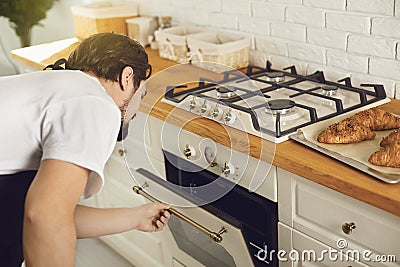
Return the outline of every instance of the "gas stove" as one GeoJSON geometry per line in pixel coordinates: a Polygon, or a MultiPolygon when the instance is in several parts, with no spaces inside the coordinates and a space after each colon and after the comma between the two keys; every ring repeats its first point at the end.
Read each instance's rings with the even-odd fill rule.
{"type": "Polygon", "coordinates": [[[302,127],[307,126],[322,120],[328,119],[353,110],[363,109],[386,99],[386,94],[383,85],[375,84],[363,84],[359,87],[354,87],[348,77],[336,82],[326,80],[323,72],[319,71],[307,76],[298,74],[294,65],[280,70],[273,69],[271,62],[267,61],[265,67],[248,66],[247,71],[243,73],[235,70],[225,72],[222,79],[217,81],[206,78],[201,78],[193,85],[181,85],[168,86],[162,101],[200,116],[260,137],[264,139],[278,143],[288,140],[289,136],[302,127]]]}

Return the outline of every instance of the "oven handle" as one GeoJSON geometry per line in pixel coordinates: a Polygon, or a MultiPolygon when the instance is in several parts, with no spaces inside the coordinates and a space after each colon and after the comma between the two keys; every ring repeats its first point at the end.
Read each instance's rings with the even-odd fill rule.
{"type": "MultiPolygon", "coordinates": [[[[210,231],[210,230],[189,218],[183,214],[176,210],[172,208],[171,208],[167,210],[172,214],[183,220],[199,230],[208,235],[211,239],[217,243],[221,243],[223,240],[222,234],[226,233],[227,231],[225,227],[222,227],[218,233],[210,231]]],[[[143,196],[149,200],[153,202],[160,202],[159,200],[150,195],[142,189],[142,188],[138,186],[135,186],[132,188],[134,192],[143,196]]]]}

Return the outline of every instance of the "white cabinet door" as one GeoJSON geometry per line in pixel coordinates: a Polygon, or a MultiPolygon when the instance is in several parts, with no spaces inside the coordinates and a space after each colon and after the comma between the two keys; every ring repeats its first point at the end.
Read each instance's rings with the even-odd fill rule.
{"type": "Polygon", "coordinates": [[[379,257],[387,257],[400,259],[400,217],[394,215],[330,189],[283,170],[278,169],[278,199],[279,221],[333,248],[341,249],[345,252],[357,251],[359,253],[366,253],[365,257],[360,256],[360,261],[371,266],[398,266],[398,264],[391,262],[379,262],[379,257]],[[353,224],[356,228],[346,234],[341,226],[353,224]],[[339,243],[346,245],[343,249],[339,243]]]}

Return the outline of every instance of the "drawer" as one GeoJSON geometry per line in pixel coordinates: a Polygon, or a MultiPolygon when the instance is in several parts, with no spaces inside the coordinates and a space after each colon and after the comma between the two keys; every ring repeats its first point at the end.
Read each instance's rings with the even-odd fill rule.
{"type": "Polygon", "coordinates": [[[285,246],[279,248],[286,252],[282,257],[279,266],[284,267],[316,266],[339,267],[346,267],[350,266],[355,267],[364,267],[368,266],[349,257],[348,258],[343,253],[316,240],[310,237],[279,222],[278,229],[279,240],[283,237],[285,238],[284,242],[285,246]]]}
{"type": "MultiPolygon", "coordinates": [[[[400,217],[394,215],[382,210],[300,177],[282,170],[278,172],[278,182],[283,188],[278,189],[278,202],[281,206],[280,208],[279,220],[284,222],[303,233],[307,234],[324,243],[334,248],[338,249],[337,243],[339,239],[344,239],[349,246],[343,250],[357,250],[363,252],[368,249],[373,253],[369,258],[373,259],[377,255],[393,255],[400,260],[400,217]],[[345,224],[354,223],[355,229],[346,234],[341,227],[345,224]],[[281,204],[279,199],[284,199],[281,204]]],[[[368,265],[375,266],[396,266],[389,263],[381,264],[377,262],[368,262],[368,265]]]]}

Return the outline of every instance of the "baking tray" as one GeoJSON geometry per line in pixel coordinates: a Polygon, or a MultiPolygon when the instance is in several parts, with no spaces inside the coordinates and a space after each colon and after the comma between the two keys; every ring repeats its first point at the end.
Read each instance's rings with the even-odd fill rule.
{"type": "MultiPolygon", "coordinates": [[[[342,117],[328,120],[324,122],[319,122],[319,126],[314,124],[300,129],[294,134],[290,135],[289,138],[322,153],[342,162],[376,178],[384,182],[389,183],[396,183],[400,182],[400,168],[398,173],[390,173],[390,171],[384,172],[378,169],[387,167],[379,167],[373,168],[367,165],[371,163],[360,160],[354,159],[335,151],[333,151],[328,148],[322,146],[326,146],[326,144],[319,145],[315,142],[309,141],[308,139],[314,139],[310,136],[307,138],[304,134],[304,132],[310,132],[311,127],[318,127],[325,128],[329,125],[336,122],[344,118],[342,117]]],[[[400,116],[396,114],[392,114],[399,118],[400,116]]],[[[368,142],[367,140],[362,142],[368,142]]],[[[386,134],[389,132],[388,130],[386,134]]],[[[382,136],[382,132],[380,135],[382,136]]],[[[373,151],[369,151],[372,153],[373,151]]]]}

